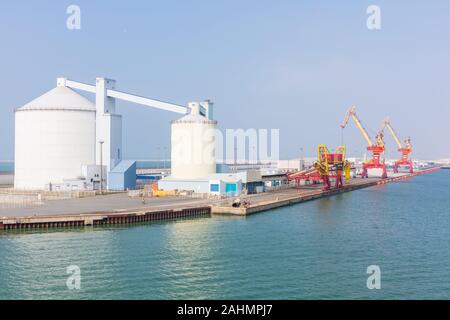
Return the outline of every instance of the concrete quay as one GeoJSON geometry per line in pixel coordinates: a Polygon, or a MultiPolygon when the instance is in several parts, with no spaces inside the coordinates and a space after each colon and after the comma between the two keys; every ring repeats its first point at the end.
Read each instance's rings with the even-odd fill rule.
{"type": "Polygon", "coordinates": [[[368,187],[405,180],[415,176],[439,170],[439,168],[432,168],[420,171],[410,174],[403,174],[384,179],[378,178],[356,179],[352,179],[349,185],[344,186],[343,188],[325,191],[321,189],[321,185],[310,188],[301,187],[297,189],[292,188],[284,190],[278,193],[273,193],[271,198],[269,197],[261,197],[258,202],[250,198],[245,199],[250,201],[250,205],[246,207],[233,208],[230,202],[227,206],[219,205],[211,205],[213,215],[214,214],[222,214],[239,215],[244,216],[277,208],[300,203],[313,200],[327,197],[368,187]]]}
{"type": "Polygon", "coordinates": [[[214,214],[220,214],[244,216],[277,208],[331,196],[373,186],[409,179],[415,176],[438,170],[441,168],[434,168],[416,172],[412,174],[400,174],[393,177],[384,179],[374,178],[363,179],[359,178],[351,180],[350,184],[340,189],[324,191],[320,184],[267,192],[254,195],[249,195],[241,197],[250,203],[248,207],[232,208],[232,199],[226,200],[194,199],[179,197],[156,198],[147,200],[147,204],[136,207],[138,203],[136,199],[127,199],[126,194],[120,194],[80,199],[50,201],[48,206],[17,209],[0,212],[0,231],[13,230],[25,230],[55,228],[68,228],[90,226],[107,226],[139,223],[144,222],[168,220],[191,217],[210,216],[214,214]],[[99,207],[104,211],[98,211],[99,207]],[[10,215],[5,215],[8,211],[10,215]]]}

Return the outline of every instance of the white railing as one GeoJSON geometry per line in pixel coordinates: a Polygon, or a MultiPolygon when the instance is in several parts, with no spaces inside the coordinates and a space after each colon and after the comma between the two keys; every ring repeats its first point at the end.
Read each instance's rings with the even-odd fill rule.
{"type": "Polygon", "coordinates": [[[41,205],[43,204],[42,199],[40,199],[36,196],[26,195],[12,195],[0,194],[0,209],[7,209],[20,208],[32,206],[41,205]]]}
{"type": "Polygon", "coordinates": [[[28,196],[38,198],[38,196],[40,200],[54,200],[75,198],[90,197],[95,195],[98,191],[91,191],[85,190],[81,191],[50,191],[34,190],[7,188],[0,188],[0,195],[13,196],[28,196]]]}

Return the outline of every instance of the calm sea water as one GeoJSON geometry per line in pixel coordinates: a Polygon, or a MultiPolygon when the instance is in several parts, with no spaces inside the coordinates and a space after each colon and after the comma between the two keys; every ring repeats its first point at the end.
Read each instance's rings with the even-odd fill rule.
{"type": "Polygon", "coordinates": [[[215,217],[111,229],[89,229],[78,231],[0,235],[0,299],[39,299],[142,299],[241,299],[280,298],[295,299],[367,298],[371,299],[450,298],[450,171],[443,170],[403,182],[365,189],[329,198],[274,210],[245,218],[231,217],[215,217]],[[71,291],[66,288],[66,267],[74,264],[81,268],[81,291],[71,291]],[[366,288],[367,266],[376,264],[381,268],[381,290],[370,290],[366,288]]]}

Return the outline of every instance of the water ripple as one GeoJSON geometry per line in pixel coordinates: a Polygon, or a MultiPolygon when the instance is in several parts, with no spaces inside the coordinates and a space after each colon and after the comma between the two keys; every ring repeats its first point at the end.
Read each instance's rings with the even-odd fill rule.
{"type": "Polygon", "coordinates": [[[386,299],[449,298],[450,282],[447,276],[450,272],[450,218],[450,172],[438,172],[399,183],[356,191],[330,198],[279,209],[244,218],[218,217],[150,224],[126,228],[92,229],[58,232],[0,235],[0,299],[273,299],[386,299]],[[370,290],[366,289],[367,267],[373,264],[380,265],[382,272],[382,290],[370,290]],[[68,291],[66,269],[70,264],[81,267],[81,291],[68,291]]]}

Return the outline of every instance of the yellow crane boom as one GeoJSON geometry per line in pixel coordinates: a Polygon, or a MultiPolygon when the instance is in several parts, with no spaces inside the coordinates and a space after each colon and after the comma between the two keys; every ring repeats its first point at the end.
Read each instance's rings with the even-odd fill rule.
{"type": "Polygon", "coordinates": [[[356,107],[352,106],[347,112],[346,116],[345,116],[344,120],[340,126],[342,127],[340,128],[345,128],[348,123],[350,118],[352,118],[355,123],[355,124],[362,134],[368,144],[369,148],[370,147],[374,146],[372,141],[366,130],[359,119],[356,114],[356,107]]]}
{"type": "Polygon", "coordinates": [[[385,118],[384,123],[384,127],[382,128],[386,127],[389,131],[394,139],[399,149],[403,148],[400,140],[397,135],[395,131],[392,127],[390,123],[389,118],[385,118]]]}

